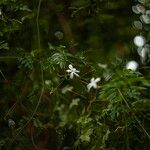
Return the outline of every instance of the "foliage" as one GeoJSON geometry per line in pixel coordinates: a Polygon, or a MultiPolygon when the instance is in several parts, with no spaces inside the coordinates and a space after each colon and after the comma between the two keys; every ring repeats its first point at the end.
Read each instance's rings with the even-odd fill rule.
{"type": "Polygon", "coordinates": [[[0,149],[22,149],[33,149],[68,150],[66,149],[87,150],[148,150],[150,141],[149,118],[150,103],[149,100],[150,76],[149,63],[150,58],[149,45],[149,22],[150,18],[148,12],[150,7],[149,0],[135,2],[120,0],[121,1],[89,0],[63,1],[59,0],[54,1],[42,0],[23,1],[15,0],[2,0],[0,3],[0,50],[1,54],[0,59],[0,89],[1,101],[0,99],[1,111],[0,125],[1,129],[0,144],[0,149]],[[132,43],[133,37],[138,34],[145,36],[145,46],[136,48],[132,43]],[[125,67],[127,62],[133,58],[139,63],[139,68],[134,70],[130,70],[125,67]],[[140,53],[143,49],[147,49],[143,56],[140,53]],[[132,9],[138,15],[131,14],[132,9]],[[73,73],[73,80],[68,76],[73,73]],[[91,84],[90,91],[86,86],[91,84]],[[68,67],[71,63],[72,68],[68,67]],[[144,9],[142,13],[136,11],[141,11],[144,9]],[[131,28],[133,20],[133,28],[131,28]]]}

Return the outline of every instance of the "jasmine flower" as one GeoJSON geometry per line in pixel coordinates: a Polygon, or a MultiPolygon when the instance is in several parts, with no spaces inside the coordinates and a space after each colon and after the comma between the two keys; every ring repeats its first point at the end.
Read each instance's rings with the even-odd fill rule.
{"type": "Polygon", "coordinates": [[[73,79],[74,76],[78,76],[79,78],[79,75],[77,73],[81,72],[75,69],[77,68],[74,68],[70,63],[69,68],[69,69],[65,71],[68,72],[70,74],[70,78],[73,79]]]}
{"type": "Polygon", "coordinates": [[[100,78],[95,78],[97,79],[93,78],[90,80],[90,82],[87,86],[89,92],[92,87],[96,89],[98,87],[97,84],[100,80],[100,78]]]}

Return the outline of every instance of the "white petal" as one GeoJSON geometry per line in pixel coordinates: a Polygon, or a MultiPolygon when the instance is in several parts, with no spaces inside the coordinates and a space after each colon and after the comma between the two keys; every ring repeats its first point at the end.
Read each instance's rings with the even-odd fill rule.
{"type": "Polygon", "coordinates": [[[91,87],[92,87],[90,83],[87,85],[88,91],[90,91],[91,87]]]}
{"type": "Polygon", "coordinates": [[[79,75],[78,74],[74,72],[74,76],[75,75],[79,77],[79,75]]]}
{"type": "Polygon", "coordinates": [[[70,63],[69,68],[70,69],[71,69],[72,71],[73,67],[70,63]]]}
{"type": "Polygon", "coordinates": [[[101,79],[100,78],[96,78],[95,81],[95,82],[99,82],[101,79]]]}
{"type": "Polygon", "coordinates": [[[74,75],[74,73],[72,71],[70,74],[70,78],[73,79],[74,75]]]}
{"type": "Polygon", "coordinates": [[[76,70],[75,72],[79,73],[81,71],[76,70]]]}
{"type": "Polygon", "coordinates": [[[96,83],[91,86],[96,89],[97,88],[97,84],[96,83]]]}
{"type": "Polygon", "coordinates": [[[69,72],[73,72],[70,70],[66,70],[66,72],[71,73],[69,72]]]}
{"type": "Polygon", "coordinates": [[[92,82],[96,79],[93,78],[95,77],[91,78],[91,82],[92,82]]]}

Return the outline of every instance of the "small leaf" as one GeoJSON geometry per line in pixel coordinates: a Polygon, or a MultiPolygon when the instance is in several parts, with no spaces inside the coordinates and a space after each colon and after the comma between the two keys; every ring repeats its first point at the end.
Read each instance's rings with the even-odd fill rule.
{"type": "Polygon", "coordinates": [[[8,43],[2,43],[5,41],[1,42],[0,43],[0,49],[2,49],[9,50],[8,43]]]}
{"type": "Polygon", "coordinates": [[[77,99],[73,99],[69,107],[70,109],[74,106],[78,106],[78,104],[80,100],[79,98],[75,98],[77,99]]]}
{"type": "Polygon", "coordinates": [[[93,129],[89,129],[87,130],[81,134],[80,138],[82,142],[90,142],[90,137],[93,132],[93,129]]]}

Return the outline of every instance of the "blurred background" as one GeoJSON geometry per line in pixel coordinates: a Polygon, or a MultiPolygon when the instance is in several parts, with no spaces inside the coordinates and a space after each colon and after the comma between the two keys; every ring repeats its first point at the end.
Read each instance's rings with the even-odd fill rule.
{"type": "MultiPolygon", "coordinates": [[[[127,61],[134,60],[138,62],[139,66],[145,66],[149,63],[142,62],[138,52],[138,48],[134,41],[134,37],[142,34],[145,38],[147,49],[149,49],[149,32],[150,12],[145,10],[149,10],[150,5],[149,0],[144,1],[142,0],[1,0],[0,3],[0,149],[21,150],[27,149],[46,150],[62,150],[73,149],[72,147],[75,142],[77,138],[77,134],[80,130],[74,120],[78,120],[79,123],[91,121],[89,118],[91,112],[82,120],[79,116],[88,109],[91,98],[96,97],[94,94],[89,94],[85,88],[86,81],[90,81],[91,75],[102,76],[102,83],[110,79],[106,77],[111,71],[114,76],[117,70],[123,70],[127,61]],[[81,85],[77,79],[72,81],[68,81],[66,70],[71,63],[81,70],[81,75],[83,78],[81,85]],[[71,109],[73,105],[78,105],[78,98],[83,100],[77,109],[71,109]],[[67,94],[66,93],[72,90],[75,86],[77,91],[67,94]],[[109,71],[109,66],[114,64],[117,66],[114,70],[113,66],[109,71]],[[70,105],[70,100],[75,100],[70,105]],[[140,3],[140,6],[134,6],[140,3]],[[44,91],[40,89],[44,87],[44,91]]],[[[139,143],[138,149],[134,148],[134,144],[138,143],[138,138],[131,142],[131,147],[125,143],[135,138],[129,134],[132,129],[125,133],[130,135],[128,140],[123,134],[119,137],[115,133],[112,139],[114,148],[111,149],[111,142],[107,141],[108,146],[108,150],[121,150],[121,145],[123,150],[129,149],[136,150],[146,150],[139,143]],[[115,141],[122,141],[115,145],[115,141]]],[[[123,121],[120,123],[116,121],[112,122],[106,117],[106,124],[110,127],[114,125],[117,129],[118,135],[120,135],[121,127],[123,121]]],[[[97,132],[102,133],[106,132],[105,136],[99,138],[104,142],[108,138],[109,133],[106,126],[97,132]]],[[[137,76],[141,73],[148,77],[150,71],[142,68],[137,76]]],[[[75,149],[89,149],[88,145],[84,144],[79,147],[75,149]]],[[[91,131],[91,129],[85,138],[88,142],[91,131]]],[[[140,137],[141,133],[135,129],[134,133],[140,137]]],[[[147,139],[141,142],[143,145],[148,143],[147,139]]],[[[135,121],[131,121],[129,126],[134,126],[135,121]]],[[[102,103],[96,107],[106,107],[102,103]]],[[[92,150],[100,150],[98,147],[92,150]]],[[[143,92],[146,96],[148,99],[148,95],[143,92]]],[[[105,146],[100,149],[104,150],[105,146]]]]}

